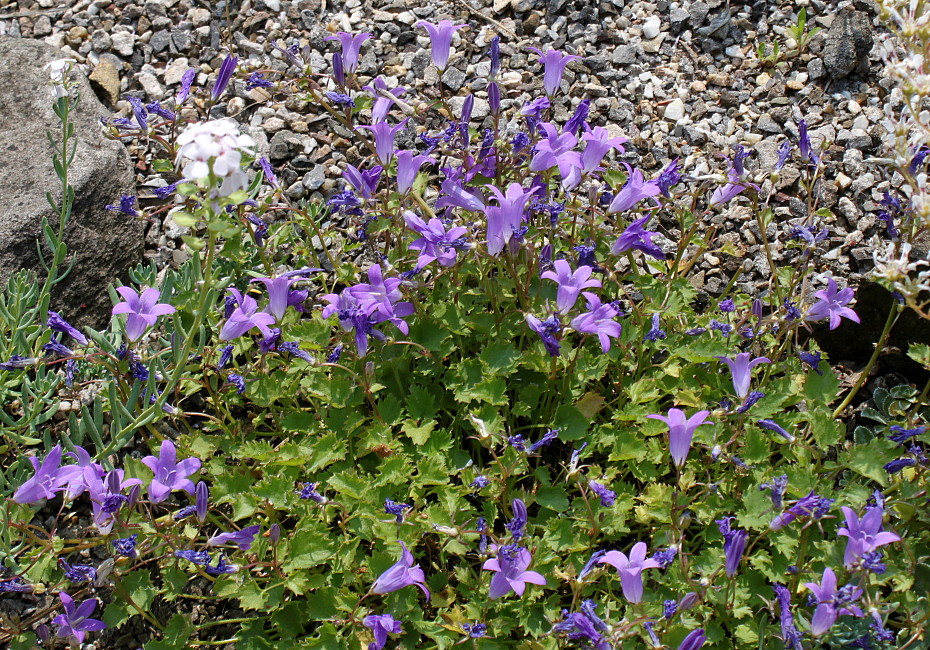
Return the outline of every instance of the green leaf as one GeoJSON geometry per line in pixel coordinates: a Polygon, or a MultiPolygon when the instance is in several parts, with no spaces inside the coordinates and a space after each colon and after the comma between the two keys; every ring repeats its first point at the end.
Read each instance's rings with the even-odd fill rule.
{"type": "Polygon", "coordinates": [[[161,640],[154,641],[150,641],[144,645],[144,650],[182,650],[188,647],[188,643],[194,631],[194,626],[184,615],[177,613],[171,617],[168,624],[163,630],[161,640]]]}
{"type": "Polygon", "coordinates": [[[930,346],[923,344],[911,343],[908,348],[907,355],[912,359],[926,368],[930,368],[930,346]]]}
{"type": "Polygon", "coordinates": [[[804,396],[808,399],[821,404],[827,405],[838,399],[840,382],[830,366],[826,363],[822,363],[817,365],[822,374],[812,371],[806,375],[803,391],[804,396]]]}
{"type": "Polygon", "coordinates": [[[428,441],[433,430],[437,423],[434,419],[418,424],[412,420],[405,420],[402,426],[402,430],[417,446],[421,446],[428,441]]]}
{"type": "Polygon", "coordinates": [[[538,504],[544,507],[559,513],[564,512],[569,508],[569,500],[564,489],[556,486],[541,487],[535,495],[535,499],[538,504]]]}
{"type": "Polygon", "coordinates": [[[102,620],[106,623],[108,627],[118,628],[134,616],[138,615],[140,610],[148,612],[154,600],[157,592],[147,571],[140,570],[127,574],[120,578],[116,592],[126,594],[135,606],[131,605],[125,598],[117,598],[106,607],[102,620]]]}

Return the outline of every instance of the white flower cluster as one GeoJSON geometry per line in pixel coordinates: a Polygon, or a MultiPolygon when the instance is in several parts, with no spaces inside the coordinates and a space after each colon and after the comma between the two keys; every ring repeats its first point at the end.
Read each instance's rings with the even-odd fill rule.
{"type": "Polygon", "coordinates": [[[239,133],[237,124],[231,120],[222,119],[191,124],[179,136],[176,142],[179,146],[175,163],[180,166],[182,160],[186,160],[183,171],[183,177],[190,181],[209,181],[212,173],[214,179],[223,179],[218,190],[220,196],[227,196],[238,190],[244,190],[249,182],[241,164],[242,152],[251,153],[255,143],[251,137],[239,133]]]}
{"type": "Polygon", "coordinates": [[[53,98],[56,99],[69,96],[66,84],[66,76],[76,62],[74,59],[66,58],[51,61],[42,68],[47,71],[51,79],[52,85],[51,89],[53,98]]]}
{"type": "Polygon", "coordinates": [[[873,259],[875,267],[871,275],[887,288],[900,294],[908,305],[922,315],[926,307],[927,294],[930,290],[930,271],[928,262],[924,260],[911,260],[911,245],[907,243],[896,244],[892,242],[887,244],[884,250],[873,252],[873,259]]]}

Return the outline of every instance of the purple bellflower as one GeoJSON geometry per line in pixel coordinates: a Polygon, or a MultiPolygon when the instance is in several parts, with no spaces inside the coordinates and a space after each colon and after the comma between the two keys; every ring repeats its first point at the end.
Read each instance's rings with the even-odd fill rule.
{"type": "MultiPolygon", "coordinates": [[[[513,539],[518,540],[524,536],[525,532],[525,528],[528,522],[528,513],[524,502],[518,498],[514,498],[511,507],[513,517],[505,526],[510,532],[513,539]]],[[[511,438],[521,438],[520,447],[522,447],[522,436],[514,436],[511,438]]],[[[516,445],[512,445],[520,451],[525,451],[525,449],[521,449],[516,445]]]]}
{"type": "Polygon", "coordinates": [[[237,57],[229,55],[223,61],[218,71],[216,79],[211,91],[212,100],[215,102],[219,100],[226,88],[235,70],[237,63],[237,57]]]}
{"type": "Polygon", "coordinates": [[[812,491],[800,499],[785,511],[774,518],[769,524],[770,530],[777,530],[791,523],[799,517],[811,516],[818,520],[828,512],[833,500],[818,496],[812,491]]]}
{"type": "Polygon", "coordinates": [[[280,186],[280,184],[274,172],[268,159],[264,157],[260,157],[257,162],[261,168],[265,178],[269,184],[276,188],[280,186]]]}
{"type": "Polygon", "coordinates": [[[581,170],[584,174],[596,171],[604,157],[611,149],[624,153],[623,144],[629,141],[623,136],[611,137],[607,129],[596,125],[592,130],[585,132],[580,139],[585,142],[585,148],[581,156],[581,170]]]}
{"type": "Polygon", "coordinates": [[[575,55],[564,55],[560,52],[553,49],[548,49],[544,54],[541,50],[531,47],[526,49],[528,49],[537,53],[540,57],[540,62],[544,67],[544,75],[543,84],[546,95],[551,99],[559,90],[562,77],[566,65],[573,60],[580,59],[580,57],[575,55]]]}
{"type": "Polygon", "coordinates": [[[778,584],[773,584],[772,586],[775,593],[779,611],[779,620],[781,631],[781,635],[786,649],[795,650],[802,650],[802,646],[800,640],[800,634],[795,625],[790,608],[790,593],[786,587],[778,584]]]}
{"type": "Polygon", "coordinates": [[[615,255],[633,250],[637,250],[656,259],[665,260],[665,254],[651,239],[659,233],[645,230],[645,224],[652,218],[649,214],[632,222],[617,239],[611,247],[610,252],[615,255]]]}
{"type": "Polygon", "coordinates": [[[406,127],[407,120],[404,120],[392,128],[386,121],[381,121],[371,125],[362,125],[357,127],[371,131],[374,139],[375,154],[379,162],[385,166],[389,164],[395,152],[394,145],[394,137],[396,133],[406,127]]]}
{"type": "Polygon", "coordinates": [[[138,341],[148,328],[154,326],[158,316],[174,313],[176,308],[166,303],[157,303],[161,293],[156,289],[150,287],[139,293],[127,286],[116,287],[116,291],[125,300],[113,306],[112,315],[128,314],[125,327],[126,335],[130,342],[138,341]]]}
{"type": "Polygon", "coordinates": [[[426,155],[415,155],[414,152],[403,150],[396,153],[397,158],[396,173],[399,194],[405,194],[412,186],[421,166],[426,163],[435,164],[435,159],[426,155]]]}
{"type": "Polygon", "coordinates": [[[401,622],[395,620],[389,615],[368,615],[362,620],[363,625],[371,629],[374,637],[374,641],[368,645],[367,650],[381,650],[386,644],[388,638],[388,634],[399,634],[402,630],[401,622]]]}
{"type": "Polygon", "coordinates": [[[409,249],[421,251],[416,263],[419,269],[436,260],[441,266],[448,267],[455,263],[458,249],[463,248],[467,245],[462,238],[467,232],[467,228],[462,226],[454,227],[447,229],[440,219],[434,217],[427,223],[410,211],[405,211],[403,216],[407,227],[417,232],[421,237],[410,244],[409,249]]]}
{"type": "Polygon", "coordinates": [[[56,312],[52,311],[48,311],[48,318],[45,324],[52,330],[69,336],[79,344],[83,346],[87,345],[88,341],[85,335],[69,324],[56,312]]]}
{"type": "Polygon", "coordinates": [[[573,272],[567,260],[560,259],[553,262],[553,270],[544,272],[540,277],[555,281],[558,285],[556,302],[559,309],[559,313],[564,314],[568,313],[573,307],[582,290],[602,286],[600,280],[591,277],[593,270],[590,266],[581,266],[573,272]]]}
{"type": "Polygon", "coordinates": [[[688,419],[682,410],[675,408],[671,408],[666,416],[655,414],[647,415],[648,418],[663,421],[669,428],[669,444],[670,454],[675,465],[680,468],[684,465],[691,446],[693,435],[697,427],[706,424],[714,424],[706,419],[710,412],[706,410],[698,411],[688,419]]]}
{"type": "Polygon", "coordinates": [[[99,602],[95,599],[87,599],[76,607],[73,600],[66,592],[59,592],[59,598],[65,611],[53,619],[52,624],[57,625],[58,629],[56,635],[60,637],[74,637],[79,643],[83,643],[86,632],[100,631],[106,628],[106,624],[99,620],[90,617],[99,602]]]}
{"type": "Polygon", "coordinates": [[[409,303],[397,301],[402,297],[399,287],[402,281],[400,278],[383,278],[380,265],[376,264],[369,267],[367,271],[368,283],[360,283],[348,288],[348,293],[357,299],[362,308],[368,316],[375,316],[378,323],[388,319],[405,334],[409,332],[406,324],[399,317],[413,314],[413,306],[409,303]]]}
{"type": "Polygon", "coordinates": [[[615,550],[609,551],[597,562],[601,564],[609,564],[617,570],[620,577],[622,592],[627,601],[634,604],[640,602],[643,592],[642,571],[651,568],[658,568],[659,564],[655,560],[646,558],[647,546],[644,542],[637,542],[631,549],[629,557],[623,553],[615,550]]]}
{"type": "Polygon", "coordinates": [[[725,572],[727,577],[733,577],[737,571],[745,546],[748,533],[744,530],[735,530],[731,528],[731,522],[734,517],[725,517],[716,521],[718,528],[724,539],[725,572]]]}
{"type": "Polygon", "coordinates": [[[811,621],[811,634],[816,637],[824,634],[831,628],[839,615],[850,615],[860,617],[865,616],[860,608],[851,604],[863,593],[861,588],[853,587],[847,587],[842,589],[838,595],[836,575],[828,566],[824,571],[820,584],[809,582],[804,584],[812,593],[817,603],[815,611],[811,621]]]}
{"type": "Polygon", "coordinates": [[[275,323],[275,318],[270,314],[262,312],[257,313],[257,302],[249,296],[244,296],[234,288],[230,287],[228,290],[235,299],[237,305],[220,330],[219,339],[225,341],[234,339],[257,327],[265,338],[273,336],[269,326],[275,323]]]}
{"type": "Polygon", "coordinates": [[[846,306],[854,297],[854,290],[848,287],[839,291],[833,278],[827,278],[828,285],[826,289],[815,292],[813,296],[819,300],[807,312],[804,317],[804,321],[817,321],[829,318],[829,325],[831,330],[836,329],[840,324],[843,317],[860,324],[860,319],[854,310],[846,306]]]}
{"type": "Polygon", "coordinates": [[[134,206],[136,199],[135,195],[128,195],[124,194],[120,196],[118,205],[114,205],[108,204],[104,206],[106,210],[119,212],[128,216],[136,217],[140,215],[134,206]]]}
{"type": "Polygon", "coordinates": [[[691,630],[678,647],[678,650],[697,650],[703,646],[707,638],[704,634],[704,628],[699,628],[695,630],[691,630]]]}
{"type": "Polygon", "coordinates": [[[621,163],[628,171],[627,181],[614,197],[608,208],[608,214],[612,214],[625,211],[632,208],[643,199],[656,196],[661,192],[658,183],[654,181],[645,181],[642,172],[638,169],[633,169],[626,163],[621,163]]]}
{"type": "Polygon", "coordinates": [[[438,210],[449,207],[457,207],[469,211],[480,211],[485,209],[485,203],[480,193],[475,188],[466,188],[459,182],[454,181],[450,179],[445,179],[440,186],[440,195],[436,202],[436,209],[438,210]]]}
{"type": "Polygon", "coordinates": [[[581,166],[581,155],[573,150],[577,142],[577,137],[570,132],[564,131],[560,134],[557,126],[544,121],[541,126],[545,133],[545,137],[539,140],[534,147],[534,155],[529,164],[530,171],[539,172],[558,166],[559,173],[563,178],[568,176],[571,170],[581,166]]]}
{"type": "Polygon", "coordinates": [[[699,650],[704,645],[706,638],[703,628],[698,628],[689,633],[682,641],[677,650],[699,650]]]}
{"type": "Polygon", "coordinates": [[[68,582],[96,582],[97,578],[97,570],[88,564],[71,564],[61,556],[58,560],[58,565],[64,573],[68,582]]]}
{"type": "Polygon", "coordinates": [[[13,496],[13,500],[19,504],[28,504],[53,497],[72,476],[72,472],[68,471],[69,468],[60,468],[62,457],[62,450],[60,445],[55,445],[49,452],[41,464],[34,456],[29,456],[29,461],[33,465],[34,475],[23,483],[16,491],[13,496]]]}
{"type": "Polygon", "coordinates": [[[379,165],[373,167],[369,170],[360,170],[348,163],[343,173],[343,177],[360,197],[364,199],[369,199],[376,192],[379,179],[384,168],[379,165]]]}
{"type": "Polygon", "coordinates": [[[558,357],[560,353],[560,345],[557,336],[561,330],[561,325],[556,315],[553,315],[546,319],[542,320],[530,314],[526,314],[525,319],[529,327],[538,334],[548,354],[552,357],[558,357]]]}
{"type": "Polygon", "coordinates": [[[356,71],[358,66],[361,46],[365,41],[371,38],[372,34],[365,32],[355,35],[345,32],[337,32],[336,34],[325,38],[324,40],[334,40],[339,41],[342,51],[340,56],[344,72],[348,74],[352,74],[356,71]]]}
{"type": "Polygon", "coordinates": [[[615,503],[616,493],[605,486],[594,481],[588,481],[588,487],[599,499],[601,506],[606,507],[610,507],[615,503]]]}
{"type": "Polygon", "coordinates": [[[181,106],[189,95],[192,84],[196,77],[197,69],[191,68],[183,73],[181,80],[180,88],[175,98],[176,105],[181,106]]]}
{"type": "Polygon", "coordinates": [[[92,519],[96,527],[101,534],[108,534],[115,523],[115,515],[123,505],[130,502],[130,498],[122,493],[125,488],[131,488],[143,484],[140,479],[124,479],[124,472],[121,468],[112,470],[102,478],[96,468],[89,466],[84,468],[83,477],[92,505],[92,519]]]}
{"type": "Polygon", "coordinates": [[[243,551],[248,550],[252,544],[256,535],[261,527],[256,524],[234,532],[221,533],[213,536],[206,542],[207,546],[218,546],[229,543],[233,544],[243,551]]]}
{"type": "Polygon", "coordinates": [[[172,490],[183,490],[190,494],[194,493],[195,487],[192,481],[187,477],[199,470],[202,462],[194,457],[177,462],[176,457],[176,450],[172,442],[165,439],[161,444],[159,456],[145,456],[141,462],[152,470],[154,477],[148,488],[149,497],[152,503],[158,503],[165,500],[172,490]]]}
{"type": "Polygon", "coordinates": [[[524,218],[524,210],[529,199],[534,194],[535,190],[524,191],[523,187],[517,183],[511,183],[504,194],[492,184],[487,186],[498,202],[498,206],[488,206],[484,207],[487,223],[487,253],[495,258],[505,247],[513,235],[520,227],[524,218]]]}
{"type": "Polygon", "coordinates": [[[202,523],[205,521],[207,513],[209,497],[209,489],[205,482],[199,481],[195,488],[195,513],[198,520],[202,523]]]}
{"type": "Polygon", "coordinates": [[[414,558],[403,542],[397,541],[402,550],[401,557],[398,561],[379,576],[369,591],[375,594],[383,594],[390,593],[411,585],[417,586],[429,600],[430,594],[425,585],[425,576],[423,571],[418,565],[414,565],[414,558]]]}
{"type": "Polygon", "coordinates": [[[416,23],[416,26],[424,28],[429,34],[431,45],[431,54],[433,63],[440,72],[444,72],[447,66],[450,53],[452,35],[458,30],[468,25],[466,24],[454,24],[447,20],[441,20],[438,25],[422,20],[416,23]]]}
{"type": "Polygon", "coordinates": [[[293,276],[282,276],[273,279],[261,277],[253,279],[252,282],[262,282],[266,287],[268,294],[269,301],[267,306],[264,311],[271,315],[276,323],[280,323],[291,301],[290,299],[292,294],[298,294],[297,298],[300,298],[297,302],[302,303],[306,296],[306,292],[291,291],[290,286],[296,280],[293,276]]]}
{"type": "Polygon", "coordinates": [[[709,202],[710,207],[726,203],[749,187],[755,188],[758,192],[758,187],[751,183],[743,182],[745,172],[742,162],[752,152],[744,150],[740,145],[736,145],[735,150],[727,175],[728,182],[724,185],[718,188],[713,192],[709,202]]]}
{"type": "Polygon", "coordinates": [[[384,81],[379,77],[373,80],[371,84],[361,87],[375,100],[371,110],[372,112],[371,122],[374,124],[383,121],[396,100],[406,93],[406,89],[401,87],[388,90],[384,81]]]}
{"type": "Polygon", "coordinates": [[[861,520],[851,508],[844,506],[840,508],[844,515],[845,521],[844,527],[839,529],[838,535],[847,537],[848,541],[844,554],[844,564],[848,567],[853,566],[858,559],[884,545],[895,542],[901,539],[897,534],[882,530],[882,520],[883,512],[881,508],[877,507],[868,508],[861,520]]]}
{"type": "Polygon", "coordinates": [[[807,159],[810,164],[817,165],[820,163],[819,157],[814,153],[811,141],[808,134],[807,125],[804,119],[798,122],[799,138],[799,149],[803,157],[807,159]]]}
{"type": "Polygon", "coordinates": [[[749,390],[751,378],[751,370],[757,365],[764,363],[772,363],[767,357],[759,357],[751,360],[751,353],[746,352],[737,354],[733,359],[721,356],[714,357],[726,363],[730,370],[732,377],[733,388],[738,398],[745,398],[749,390]]]}
{"type": "Polygon", "coordinates": [[[612,304],[602,304],[599,297],[589,292],[583,292],[587,302],[588,311],[575,317],[569,326],[577,332],[587,334],[597,334],[604,354],[610,350],[610,338],[619,338],[622,331],[622,326],[613,319],[620,313],[612,304]]]}
{"type": "Polygon", "coordinates": [[[542,575],[534,571],[526,571],[532,560],[530,550],[514,545],[509,545],[496,548],[496,557],[486,560],[481,569],[496,572],[490,581],[489,598],[493,600],[505,595],[512,591],[519,597],[523,595],[527,583],[539,585],[546,585],[546,580],[542,575]]]}

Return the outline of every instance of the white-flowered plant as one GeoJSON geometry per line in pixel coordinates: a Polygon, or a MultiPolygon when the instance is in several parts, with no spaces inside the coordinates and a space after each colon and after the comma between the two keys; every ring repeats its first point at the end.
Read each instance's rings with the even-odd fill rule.
{"type": "Polygon", "coordinates": [[[68,96],[67,79],[67,75],[76,61],[70,58],[63,58],[52,61],[45,65],[43,69],[47,71],[52,82],[51,87],[52,95],[54,99],[68,96]]]}
{"type": "Polygon", "coordinates": [[[243,153],[252,154],[252,148],[255,144],[253,139],[247,135],[240,134],[237,124],[231,120],[222,119],[192,124],[179,136],[177,142],[179,146],[175,162],[177,166],[185,161],[182,174],[185,180],[208,184],[221,181],[218,190],[220,196],[228,196],[236,191],[245,189],[249,181],[241,165],[243,153]]]}

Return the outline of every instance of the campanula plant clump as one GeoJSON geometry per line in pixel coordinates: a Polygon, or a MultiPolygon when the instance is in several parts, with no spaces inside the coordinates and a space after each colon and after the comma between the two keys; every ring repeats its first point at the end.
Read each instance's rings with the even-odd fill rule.
{"type": "MultiPolygon", "coordinates": [[[[167,184],[158,209],[183,229],[191,257],[179,270],[136,269],[129,284],[112,287],[113,319],[106,330],[77,329],[55,311],[53,282],[44,288],[46,305],[0,365],[0,380],[18,386],[49,385],[48,395],[23,390],[18,421],[5,416],[4,440],[21,458],[2,473],[6,525],[0,533],[0,598],[32,599],[33,613],[2,624],[0,641],[19,648],[114,641],[134,621],[144,647],[451,648],[870,648],[919,647],[929,621],[925,393],[907,409],[897,408],[872,436],[853,435],[842,418],[861,383],[843,384],[809,334],[813,326],[833,330],[859,323],[854,289],[817,271],[813,254],[824,239],[816,211],[778,243],[799,249],[791,265],[776,266],[771,256],[772,182],[791,156],[803,165],[802,193],[825,175],[831,153],[813,145],[802,122],[799,141],[785,140],[772,169],[749,169],[751,150],[737,145],[711,175],[698,175],[675,159],[654,175],[618,158],[630,143],[591,121],[585,98],[565,121],[552,108],[573,55],[548,48],[534,53],[543,79],[534,100],[505,108],[498,40],[488,49],[487,118],[474,117],[476,96],[451,97],[442,85],[424,97],[358,77],[358,60],[371,34],[335,33],[331,70],[315,76],[291,47],[280,48],[304,72],[296,77],[240,68],[236,56],[226,58],[213,85],[199,88],[191,70],[173,101],[133,108],[134,117],[103,120],[115,137],[145,139],[158,153],[167,184]],[[194,105],[213,107],[236,75],[271,93],[311,100],[348,132],[361,155],[342,170],[342,186],[323,205],[291,202],[253,140],[231,119],[181,119],[194,105]],[[736,201],[757,224],[772,274],[753,294],[738,290],[736,274],[710,306],[700,301],[690,278],[701,257],[725,249],[704,223],[736,201]],[[85,389],[87,401],[57,425],[29,403],[85,389]]],[[[441,74],[449,64],[452,37],[464,24],[418,22],[431,41],[432,63],[441,74]]],[[[57,114],[68,125],[70,63],[50,68],[57,114]]],[[[67,153],[59,158],[64,220],[68,205],[67,153]]],[[[126,196],[115,208],[134,219],[146,210],[126,196]]]]}

